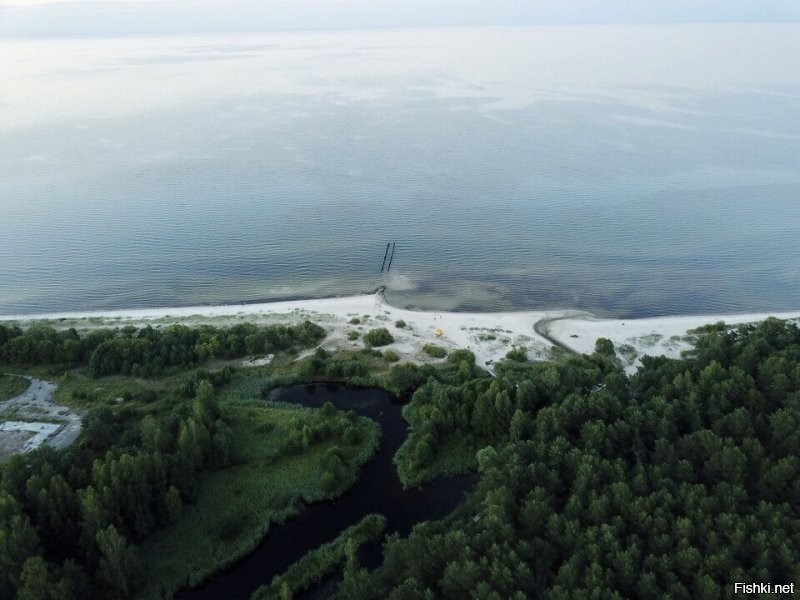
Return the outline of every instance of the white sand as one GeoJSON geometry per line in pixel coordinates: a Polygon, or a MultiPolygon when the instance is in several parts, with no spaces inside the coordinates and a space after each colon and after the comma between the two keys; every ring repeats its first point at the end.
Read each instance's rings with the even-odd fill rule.
{"type": "Polygon", "coordinates": [[[723,321],[727,324],[734,325],[762,321],[771,315],[777,318],[796,321],[800,320],[800,312],[768,313],[662,317],[622,320],[603,320],[587,318],[568,318],[551,322],[548,326],[548,332],[551,337],[579,353],[591,353],[598,338],[607,338],[612,341],[628,372],[634,372],[641,363],[641,356],[646,355],[656,356],[663,355],[672,358],[679,358],[682,352],[692,348],[694,339],[688,332],[702,326],[723,321]]]}
{"type": "Polygon", "coordinates": [[[45,422],[6,421],[0,423],[0,433],[5,432],[26,432],[34,434],[26,440],[20,451],[25,453],[35,449],[51,437],[65,425],[45,422]]]}
{"type": "Polygon", "coordinates": [[[120,321],[127,322],[150,321],[167,318],[177,320],[192,317],[208,318],[217,317],[269,315],[297,312],[340,314],[372,310],[376,302],[376,295],[359,295],[346,297],[246,304],[208,305],[181,307],[170,307],[80,312],[46,313],[41,314],[0,316],[0,321],[14,321],[25,323],[32,321],[83,321],[96,320],[103,321],[107,325],[120,321]]]}
{"type": "Polygon", "coordinates": [[[400,309],[387,305],[379,294],[334,298],[231,305],[141,309],[0,316],[0,321],[12,321],[24,326],[36,322],[43,322],[58,328],[75,327],[80,330],[102,327],[139,326],[150,324],[154,326],[180,323],[191,325],[206,323],[221,325],[249,322],[262,324],[279,323],[295,323],[308,318],[326,328],[328,336],[322,345],[327,349],[363,347],[362,335],[372,328],[387,327],[395,338],[395,343],[382,349],[392,349],[404,359],[419,363],[436,361],[420,350],[426,343],[433,343],[448,349],[469,348],[476,354],[477,364],[489,368],[514,347],[524,347],[531,359],[547,359],[552,344],[534,331],[534,324],[542,319],[582,314],[575,311],[538,311],[483,313],[429,312],[400,309]],[[348,333],[355,331],[360,335],[356,341],[348,340],[348,333]],[[404,320],[408,325],[402,329],[395,326],[396,320],[404,320]],[[437,329],[444,331],[441,337],[434,335],[437,329]],[[359,324],[349,323],[354,318],[361,320],[359,324]]]}
{"type": "Polygon", "coordinates": [[[28,439],[21,451],[26,452],[46,443],[56,448],[61,448],[73,443],[80,433],[82,426],[81,417],[69,408],[55,403],[54,396],[58,384],[23,375],[30,383],[29,387],[19,396],[0,402],[0,414],[5,413],[15,414],[29,421],[4,421],[0,415],[0,439],[4,432],[17,432],[22,431],[34,433],[33,437],[28,439]]]}
{"type": "MultiPolygon", "coordinates": [[[[335,298],[244,304],[29,315],[0,316],[0,321],[14,321],[23,326],[40,320],[59,328],[73,327],[87,329],[100,327],[149,324],[156,326],[177,323],[192,325],[205,323],[228,325],[246,321],[261,324],[298,322],[308,318],[326,328],[328,335],[322,345],[327,349],[363,347],[362,334],[375,327],[387,327],[396,341],[383,349],[392,349],[404,359],[419,363],[435,361],[420,350],[426,343],[435,343],[447,349],[470,348],[476,355],[478,364],[489,369],[513,347],[524,347],[531,359],[540,360],[548,357],[553,344],[533,329],[535,325],[557,342],[579,352],[592,353],[597,337],[608,337],[618,347],[627,344],[632,347],[628,353],[619,352],[629,371],[636,369],[642,354],[678,357],[681,351],[690,348],[692,341],[687,335],[688,330],[722,320],[731,324],[760,321],[772,315],[766,313],[739,315],[713,315],[622,320],[599,320],[586,313],[562,310],[479,313],[413,311],[393,307],[385,303],[379,294],[335,298]],[[397,320],[404,320],[408,326],[401,329],[394,326],[397,320]],[[355,342],[348,339],[348,334],[354,331],[360,336],[355,342]],[[349,322],[354,317],[362,321],[356,325],[349,322]],[[441,337],[434,335],[437,329],[444,331],[441,337]]],[[[785,319],[800,319],[799,311],[773,315],[785,319]]]]}

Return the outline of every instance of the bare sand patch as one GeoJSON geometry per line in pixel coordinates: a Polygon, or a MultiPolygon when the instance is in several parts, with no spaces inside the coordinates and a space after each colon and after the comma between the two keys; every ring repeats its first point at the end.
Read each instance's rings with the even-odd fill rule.
{"type": "Polygon", "coordinates": [[[80,433],[82,425],[80,416],[65,407],[54,402],[54,394],[57,388],[55,383],[25,376],[30,382],[28,389],[18,396],[0,403],[0,439],[9,439],[7,447],[15,447],[20,438],[28,434],[18,452],[28,452],[45,443],[56,448],[61,448],[73,443],[80,433]],[[6,414],[7,418],[1,416],[6,414]]]}
{"type": "Polygon", "coordinates": [[[781,319],[795,321],[800,320],[800,311],[783,313],[761,313],[721,315],[680,316],[622,320],[585,318],[569,318],[554,320],[548,324],[548,333],[555,340],[579,353],[591,353],[598,338],[607,338],[613,342],[618,355],[629,373],[635,372],[641,363],[641,358],[646,355],[679,358],[683,352],[693,348],[696,338],[691,332],[695,329],[723,321],[731,326],[762,321],[771,316],[781,319]]]}

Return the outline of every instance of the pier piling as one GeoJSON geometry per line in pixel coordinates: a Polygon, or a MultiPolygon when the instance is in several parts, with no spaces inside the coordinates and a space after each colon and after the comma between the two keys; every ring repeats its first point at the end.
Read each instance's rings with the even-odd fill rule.
{"type": "Polygon", "coordinates": [[[386,249],[384,255],[381,270],[381,274],[382,272],[383,274],[389,249],[390,243],[387,243],[386,249]]]}
{"type": "Polygon", "coordinates": [[[390,270],[395,252],[396,243],[392,241],[392,251],[390,256],[389,263],[386,269],[387,273],[390,270]]]}

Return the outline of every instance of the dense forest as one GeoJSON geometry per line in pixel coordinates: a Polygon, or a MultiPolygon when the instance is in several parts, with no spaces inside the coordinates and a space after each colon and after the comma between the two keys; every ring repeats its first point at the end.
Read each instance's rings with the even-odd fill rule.
{"type": "Polygon", "coordinates": [[[406,411],[415,429],[397,460],[410,478],[455,439],[466,439],[479,448],[476,459],[480,480],[472,497],[452,519],[417,526],[408,538],[387,537],[383,565],[375,571],[347,568],[338,595],[342,598],[633,598],[713,599],[733,596],[733,582],[800,582],[800,364],[800,328],[772,319],[756,326],[708,328],[692,355],[680,360],[645,358],[639,372],[628,379],[616,362],[610,342],[599,340],[596,354],[540,364],[506,361],[494,379],[465,379],[457,384],[431,380],[419,387],[406,411]]]}
{"type": "MultiPolygon", "coordinates": [[[[67,387],[74,387],[70,398],[86,410],[81,435],[76,443],[60,452],[45,445],[30,453],[13,456],[0,466],[0,598],[36,599],[129,598],[151,581],[138,547],[154,533],[178,522],[185,508],[197,502],[199,489],[210,473],[233,468],[246,459],[254,436],[264,440],[258,452],[265,457],[264,466],[327,448],[315,488],[297,492],[323,497],[339,493],[351,483],[359,464],[351,464],[354,454],[363,463],[377,442],[362,421],[327,404],[319,411],[272,410],[278,417],[261,418],[263,402],[256,398],[248,405],[219,403],[219,389],[228,386],[236,370],[225,362],[215,370],[194,368],[211,358],[231,358],[252,353],[291,351],[316,344],[324,335],[324,329],[307,322],[293,327],[240,325],[228,328],[170,326],[164,329],[95,330],[80,336],[75,330],[60,331],[42,326],[24,330],[0,326],[0,360],[15,367],[46,366],[67,387]],[[91,392],[109,380],[136,392],[116,399],[91,392]],[[147,386],[127,374],[155,378],[147,386]],[[238,423],[240,439],[234,439],[233,419],[238,423]]],[[[241,537],[242,514],[221,514],[219,530],[212,533],[223,540],[241,537]]],[[[276,512],[287,515],[302,498],[276,496],[276,512]]]]}
{"type": "MultiPolygon", "coordinates": [[[[361,568],[347,535],[316,552],[262,594],[287,593],[323,565],[344,564],[339,598],[709,598],[732,597],[732,582],[792,583],[800,577],[800,328],[771,318],[761,324],[730,328],[720,324],[704,330],[691,354],[680,360],[646,357],[636,375],[625,375],[608,340],[599,340],[592,356],[562,355],[547,363],[530,363],[519,352],[497,366],[495,378],[478,368],[469,350],[451,351],[440,365],[393,364],[375,349],[334,355],[320,350],[284,370],[266,369],[262,395],[278,381],[305,381],[320,377],[345,377],[356,383],[380,386],[410,400],[402,413],[411,426],[408,438],[394,459],[404,484],[418,485],[440,475],[476,469],[480,479],[465,503],[446,520],[418,525],[408,537],[387,536],[382,565],[371,572],[361,568]]],[[[64,363],[98,379],[110,373],[148,375],[179,373],[172,401],[156,411],[149,408],[137,417],[103,406],[90,408],[79,444],[60,452],[43,448],[5,463],[0,486],[0,598],[122,598],[132,596],[144,577],[136,543],[175,520],[194,500],[200,480],[236,460],[229,424],[217,398],[231,386],[232,369],[181,371],[207,360],[310,346],[324,334],[310,323],[294,327],[183,328],[101,331],[81,337],[73,331],[0,329],[0,355],[7,364],[64,363]]],[[[354,419],[327,406],[312,429],[300,422],[285,445],[289,450],[334,436],[344,447],[357,441],[354,419]]],[[[325,486],[332,489],[350,467],[327,468],[325,486]]]]}
{"type": "Polygon", "coordinates": [[[14,456],[3,466],[0,484],[0,597],[25,599],[68,598],[128,598],[143,581],[139,558],[131,546],[154,530],[178,519],[184,503],[193,502],[200,478],[206,470],[223,468],[231,462],[231,431],[222,417],[211,383],[202,381],[194,398],[178,403],[163,417],[147,416],[133,427],[119,421],[109,409],[99,408],[88,413],[81,442],[61,452],[45,447],[25,455],[14,456]]]}
{"type": "Polygon", "coordinates": [[[174,325],[161,329],[148,326],[140,329],[130,326],[119,329],[96,329],[81,336],[75,329],[59,330],[45,326],[35,326],[26,330],[0,325],[0,362],[24,366],[56,364],[85,365],[94,376],[118,374],[148,377],[160,375],[172,368],[185,368],[213,358],[227,359],[297,349],[315,344],[325,337],[325,329],[313,323],[306,321],[296,326],[273,325],[262,327],[247,323],[225,328],[216,328],[211,326],[193,327],[174,325]]]}

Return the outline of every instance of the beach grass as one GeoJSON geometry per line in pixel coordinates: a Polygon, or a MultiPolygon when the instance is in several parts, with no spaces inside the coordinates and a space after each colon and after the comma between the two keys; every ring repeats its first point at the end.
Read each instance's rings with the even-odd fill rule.
{"type": "Polygon", "coordinates": [[[422,346],[422,351],[429,356],[436,358],[445,358],[448,353],[446,349],[442,347],[435,344],[426,344],[422,346]]]}
{"type": "Polygon", "coordinates": [[[11,399],[23,393],[29,387],[29,383],[25,378],[5,374],[0,371],[0,401],[11,399]]]}

